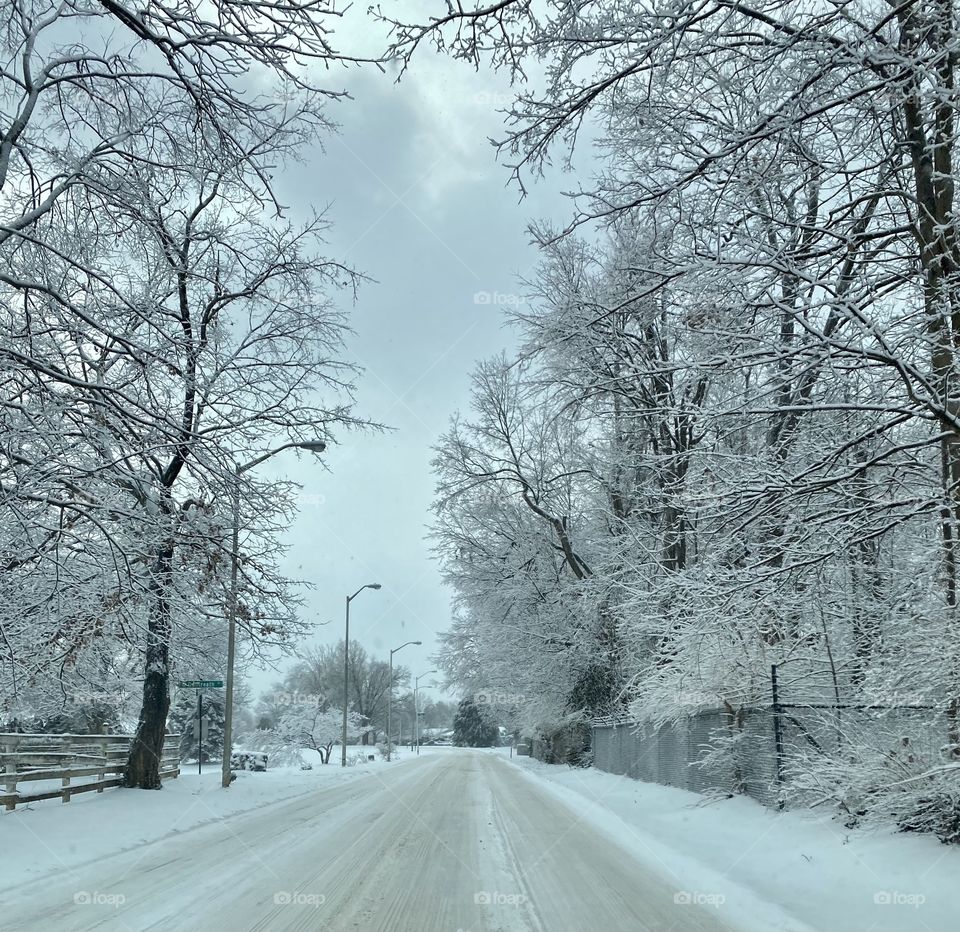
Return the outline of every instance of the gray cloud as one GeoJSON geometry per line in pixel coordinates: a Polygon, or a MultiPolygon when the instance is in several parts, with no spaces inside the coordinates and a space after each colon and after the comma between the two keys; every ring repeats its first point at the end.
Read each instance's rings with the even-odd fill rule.
{"type": "MultiPolygon", "coordinates": [[[[304,617],[319,624],[314,641],[332,642],[343,636],[343,597],[370,580],[383,583],[381,592],[365,592],[351,607],[351,634],[380,656],[405,639],[422,639],[425,646],[406,648],[402,660],[416,673],[429,669],[436,636],[449,622],[449,601],[424,540],[432,495],[431,448],[453,412],[468,401],[468,374],[475,360],[511,347],[513,335],[504,328],[502,303],[475,303],[475,294],[502,295],[517,291],[517,275],[529,272],[537,258],[524,225],[534,216],[566,217],[568,209],[552,184],[543,185],[522,205],[487,139],[501,127],[495,110],[509,89],[498,78],[474,72],[460,64],[425,56],[423,65],[398,84],[372,71],[351,73],[347,83],[355,99],[332,107],[342,131],[303,163],[289,167],[278,179],[278,192],[295,217],[329,203],[332,223],[330,252],[378,279],[363,288],[354,311],[350,352],[366,369],[358,394],[358,414],[396,428],[390,434],[345,436],[324,455],[331,472],[290,454],[263,467],[304,484],[305,504],[289,532],[287,570],[317,587],[308,594],[304,617]]],[[[277,678],[274,672],[253,671],[253,689],[262,690],[277,678]]]]}

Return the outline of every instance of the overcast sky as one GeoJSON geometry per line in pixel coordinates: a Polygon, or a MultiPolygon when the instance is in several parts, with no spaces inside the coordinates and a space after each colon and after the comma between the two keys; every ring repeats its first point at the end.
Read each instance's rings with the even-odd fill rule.
{"type": "MultiPolygon", "coordinates": [[[[515,336],[504,324],[503,303],[520,299],[518,278],[530,274],[538,259],[525,227],[532,218],[567,218],[569,207],[559,192],[570,179],[559,175],[538,185],[523,202],[487,138],[503,135],[497,108],[504,106],[509,89],[505,78],[424,52],[401,82],[371,70],[341,77],[354,98],[330,109],[341,128],[325,148],[283,175],[278,191],[295,211],[330,204],[330,254],[377,279],[363,287],[351,315],[355,334],[348,351],[365,369],[359,384],[357,415],[392,426],[390,433],[345,435],[323,455],[331,473],[286,453],[260,468],[302,482],[305,503],[289,534],[289,575],[312,582],[303,617],[319,626],[309,643],[331,643],[343,638],[345,596],[369,581],[382,583],[383,590],[363,592],[351,605],[351,635],[378,657],[407,640],[423,640],[423,647],[410,646],[396,658],[416,675],[431,669],[438,635],[449,623],[450,594],[443,586],[426,537],[434,484],[430,469],[431,451],[455,410],[468,404],[470,371],[477,360],[511,348],[515,336]]],[[[279,679],[274,671],[251,671],[250,685],[259,692],[279,679]]]]}

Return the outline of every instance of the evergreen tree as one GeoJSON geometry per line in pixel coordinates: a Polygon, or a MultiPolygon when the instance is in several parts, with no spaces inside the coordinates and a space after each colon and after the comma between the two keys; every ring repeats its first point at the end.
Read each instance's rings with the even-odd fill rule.
{"type": "MultiPolygon", "coordinates": [[[[197,760],[199,751],[198,714],[199,693],[192,690],[181,690],[171,710],[169,718],[169,726],[172,732],[181,734],[180,751],[181,760],[197,760]]],[[[208,722],[206,735],[202,743],[202,762],[220,760],[223,750],[224,704],[223,696],[212,692],[203,692],[203,718],[208,722]]]]}
{"type": "Polygon", "coordinates": [[[454,718],[454,744],[463,747],[493,747],[498,743],[499,731],[496,723],[490,721],[485,711],[478,706],[472,697],[467,697],[460,701],[457,712],[454,718]]]}

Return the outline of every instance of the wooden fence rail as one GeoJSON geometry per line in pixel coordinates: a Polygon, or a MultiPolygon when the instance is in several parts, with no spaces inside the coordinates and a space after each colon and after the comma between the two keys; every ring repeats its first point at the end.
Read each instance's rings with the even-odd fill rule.
{"type": "MultiPolygon", "coordinates": [[[[13,811],[16,805],[60,797],[65,804],[74,794],[92,791],[100,793],[107,788],[121,785],[132,738],[125,735],[88,735],[0,733],[0,784],[5,785],[5,791],[0,792],[0,804],[13,811]],[[32,792],[18,791],[18,784],[60,780],[58,788],[38,788],[32,792]],[[73,783],[76,778],[84,782],[73,783]]],[[[164,740],[160,779],[175,778],[179,775],[179,735],[167,735],[164,740]]]]}

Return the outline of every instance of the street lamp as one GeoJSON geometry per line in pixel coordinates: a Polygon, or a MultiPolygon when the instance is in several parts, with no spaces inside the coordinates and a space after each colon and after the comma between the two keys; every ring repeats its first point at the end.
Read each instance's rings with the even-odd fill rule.
{"type": "Polygon", "coordinates": [[[319,440],[286,443],[242,465],[235,466],[232,494],[233,527],[232,534],[230,597],[229,607],[226,688],[224,716],[222,775],[222,788],[230,787],[231,776],[233,700],[237,607],[237,596],[239,543],[240,477],[243,473],[282,451],[292,448],[297,448],[320,454],[326,449],[326,442],[319,440]]]}
{"type": "Polygon", "coordinates": [[[419,716],[418,695],[419,679],[431,674],[438,673],[437,669],[426,672],[415,678],[414,705],[415,734],[416,736],[416,752],[418,757],[420,752],[420,739],[419,716]]]}
{"type": "Polygon", "coordinates": [[[393,686],[392,667],[393,654],[397,652],[403,648],[412,644],[417,645],[422,645],[422,641],[409,641],[396,648],[390,650],[389,659],[388,701],[387,726],[387,761],[391,761],[391,745],[392,741],[391,724],[392,694],[393,686]]]}
{"type": "Polygon", "coordinates": [[[351,601],[366,589],[380,590],[381,584],[377,583],[371,583],[363,586],[351,595],[346,597],[344,656],[344,685],[342,731],[342,742],[341,767],[346,767],[347,718],[348,698],[349,656],[349,628],[350,606],[351,601]]]}

